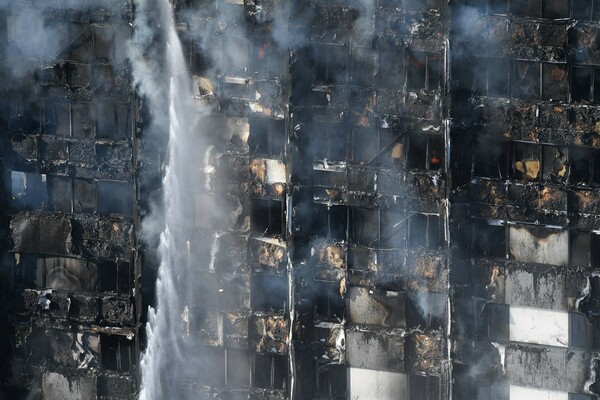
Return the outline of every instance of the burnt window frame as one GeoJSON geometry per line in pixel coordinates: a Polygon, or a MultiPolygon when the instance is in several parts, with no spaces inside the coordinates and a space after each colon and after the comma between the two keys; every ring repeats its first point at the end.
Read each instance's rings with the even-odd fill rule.
{"type": "Polygon", "coordinates": [[[65,138],[71,137],[72,127],[72,113],[71,106],[72,102],[70,101],[60,99],[46,98],[43,103],[42,128],[42,133],[65,138]],[[65,128],[58,124],[64,119],[59,118],[59,114],[57,110],[64,111],[66,110],[66,119],[69,125],[65,128]]]}
{"type": "MultiPolygon", "coordinates": [[[[538,3],[534,10],[529,10],[525,9],[521,11],[515,8],[519,0],[503,0],[503,3],[507,4],[506,10],[512,15],[523,17],[539,19],[548,19],[555,20],[568,19],[572,14],[571,2],[569,2],[565,13],[564,16],[552,16],[549,11],[548,7],[552,1],[560,2],[565,0],[534,0],[538,3]]],[[[488,1],[488,13],[491,14],[505,15],[506,13],[492,11],[491,3],[493,0],[488,1]]],[[[531,0],[520,0],[523,1],[529,1],[533,3],[535,2],[531,0]]],[[[530,4],[534,6],[536,4],[530,4]]]]}
{"type": "Polygon", "coordinates": [[[285,123],[284,119],[261,117],[254,116],[249,119],[249,131],[248,142],[250,154],[254,155],[272,157],[279,157],[283,155],[287,142],[285,127],[285,123]],[[281,147],[278,147],[277,140],[273,139],[279,135],[280,135],[281,143],[281,147]],[[254,145],[254,137],[253,132],[257,133],[259,141],[254,145]],[[266,149],[261,148],[263,142],[266,142],[266,149]],[[266,124],[266,134],[264,130],[265,127],[261,127],[260,124],[266,124]],[[260,128],[260,134],[252,128],[260,128]],[[277,125],[281,125],[281,130],[277,129],[277,125]],[[266,135],[266,140],[262,137],[266,135]]]}
{"type": "Polygon", "coordinates": [[[407,238],[407,248],[412,249],[435,251],[441,250],[444,244],[444,238],[441,236],[444,228],[443,219],[440,215],[436,214],[416,213],[412,213],[409,219],[407,238]],[[426,219],[426,225],[424,229],[424,245],[422,245],[414,239],[419,229],[414,226],[418,223],[417,219],[426,219]],[[433,222],[432,220],[436,221],[438,222],[433,222]],[[437,235],[436,232],[436,227],[437,229],[437,235]]]}
{"type": "MultiPolygon", "coordinates": [[[[557,145],[549,143],[543,143],[515,140],[511,140],[507,142],[508,144],[508,179],[529,182],[551,182],[569,186],[582,187],[596,187],[600,186],[600,153],[600,149],[582,146],[566,145],[557,145]],[[537,157],[535,160],[539,161],[539,170],[536,178],[524,179],[521,172],[516,170],[515,161],[528,161],[526,160],[517,160],[516,150],[518,146],[537,147],[537,157]],[[549,161],[546,156],[550,148],[556,148],[559,153],[563,153],[565,161],[564,166],[567,170],[562,177],[552,173],[547,175],[549,161]],[[577,153],[588,153],[588,156],[578,157],[578,160],[583,160],[583,164],[587,164],[588,172],[585,180],[574,180],[575,166],[577,161],[574,158],[577,153]]],[[[474,173],[473,176],[479,176],[474,173]]]]}
{"type": "Polygon", "coordinates": [[[287,357],[284,355],[268,353],[262,353],[252,352],[251,373],[251,381],[250,386],[254,388],[259,388],[273,390],[287,390],[288,386],[288,369],[289,369],[287,357]],[[270,381],[265,385],[261,381],[259,386],[257,370],[264,371],[264,365],[257,365],[257,360],[262,358],[262,362],[269,362],[269,376],[267,379],[270,381]],[[282,378],[283,376],[282,385],[277,384],[277,377],[282,378]],[[281,364],[285,364],[285,368],[283,369],[281,364]]]}
{"type": "Polygon", "coordinates": [[[115,371],[125,372],[132,371],[136,366],[136,358],[135,341],[124,336],[107,334],[100,334],[100,363],[104,369],[115,371]],[[113,353],[107,353],[110,351],[114,352],[114,358],[114,362],[111,358],[109,365],[108,354],[113,354],[113,353]],[[128,343],[128,346],[123,346],[123,343],[128,343]],[[112,365],[113,361],[116,365],[112,365]]]}
{"type": "Polygon", "coordinates": [[[442,249],[445,243],[445,238],[443,234],[444,229],[444,220],[441,215],[416,212],[399,207],[391,208],[376,208],[358,207],[349,207],[349,241],[356,244],[370,248],[393,249],[418,249],[428,251],[436,251],[442,249]],[[359,220],[366,218],[369,213],[378,220],[369,224],[377,227],[372,234],[368,233],[369,242],[363,241],[364,237],[360,237],[365,234],[360,232],[360,224],[359,220]],[[417,231],[415,227],[418,218],[424,218],[428,221],[425,230],[425,246],[416,246],[417,243],[412,239],[417,231]],[[400,219],[397,222],[391,223],[385,214],[389,214],[395,212],[400,219]],[[437,227],[438,229],[437,239],[433,239],[432,235],[436,234],[431,230],[437,227]],[[400,237],[400,242],[389,242],[394,237],[400,237]],[[437,224],[431,224],[432,217],[438,220],[437,224]],[[356,216],[366,211],[362,216],[356,216]]]}
{"type": "Polygon", "coordinates": [[[408,398],[412,400],[441,400],[442,388],[442,380],[440,375],[425,373],[414,373],[408,375],[407,386],[408,398]],[[424,389],[424,393],[414,393],[418,389],[424,389]],[[417,379],[425,382],[417,382],[417,379]]]}
{"type": "Polygon", "coordinates": [[[93,140],[97,139],[97,121],[98,119],[96,107],[94,103],[82,102],[70,102],[70,118],[71,124],[69,137],[85,140],[89,139],[93,140]],[[84,124],[86,115],[81,116],[81,120],[79,118],[75,118],[78,113],[87,113],[87,117],[91,120],[89,125],[84,124]],[[89,131],[82,128],[86,126],[89,127],[89,131]]]}
{"type": "Polygon", "coordinates": [[[491,158],[488,153],[486,153],[484,149],[478,149],[476,144],[473,145],[473,150],[471,155],[472,163],[471,177],[506,180],[509,178],[508,168],[510,164],[510,148],[511,146],[510,141],[495,137],[489,136],[483,138],[483,142],[480,146],[492,147],[496,148],[496,145],[502,149],[497,158],[491,158]],[[495,161],[497,168],[498,175],[490,172],[492,170],[491,166],[495,161]]]}
{"type": "MultiPolygon", "coordinates": [[[[135,187],[132,182],[128,182],[105,180],[95,180],[96,206],[97,212],[102,215],[110,215],[117,214],[129,218],[133,215],[135,208],[134,204],[135,198],[135,187]],[[123,203],[116,203],[119,205],[125,204],[125,208],[113,209],[114,205],[107,204],[104,198],[106,193],[113,195],[116,193],[124,193],[128,188],[127,195],[129,197],[124,199],[123,203]],[[118,187],[118,191],[114,190],[118,187]]],[[[119,201],[123,200],[122,196],[117,196],[119,201]]]]}
{"type": "Polygon", "coordinates": [[[569,230],[569,266],[574,267],[582,267],[586,269],[594,269],[600,267],[600,233],[592,231],[581,231],[573,229],[574,230],[569,230]],[[574,236],[578,235],[586,238],[587,242],[582,244],[587,248],[587,254],[585,258],[584,264],[574,261],[574,236]]]}
{"type": "Polygon", "coordinates": [[[380,65],[379,52],[371,47],[359,46],[351,46],[350,67],[350,74],[349,79],[350,83],[360,87],[373,87],[378,86],[380,65]],[[370,72],[373,74],[366,73],[364,72],[370,72]]]}
{"type": "Polygon", "coordinates": [[[510,91],[511,97],[530,101],[539,100],[542,98],[542,62],[533,60],[514,60],[511,67],[510,91]],[[533,89],[531,94],[526,94],[526,88],[519,86],[519,81],[525,81],[534,83],[537,81],[536,85],[533,89]],[[523,79],[518,79],[518,77],[523,76],[519,70],[519,65],[529,65],[523,79]],[[526,79],[532,65],[533,69],[532,75],[537,75],[537,79],[526,79]]]}
{"type": "Polygon", "coordinates": [[[120,295],[130,295],[135,286],[134,277],[134,269],[131,263],[123,261],[104,260],[97,263],[98,276],[97,283],[97,291],[104,293],[108,292],[120,295]],[[124,281],[124,277],[126,277],[127,282],[124,281]]]}
{"type": "Polygon", "coordinates": [[[70,214],[74,212],[74,179],[68,176],[49,175],[47,179],[48,203],[48,209],[59,212],[63,212],[67,214],[70,214]],[[61,200],[70,204],[65,208],[60,206],[59,199],[55,198],[56,191],[66,195],[61,200]],[[63,188],[68,187],[68,191],[63,191],[59,189],[63,188]],[[62,185],[57,183],[61,181],[65,183],[62,185]]]}
{"type": "Polygon", "coordinates": [[[350,207],[343,205],[325,204],[318,202],[314,202],[314,220],[318,226],[317,227],[316,237],[332,241],[347,241],[349,233],[349,217],[350,207]],[[343,224],[343,234],[339,234],[338,229],[332,229],[332,219],[340,217],[343,213],[345,216],[343,224]],[[326,217],[326,229],[323,229],[324,224],[322,222],[326,217]],[[326,235],[322,235],[324,231],[326,231],[326,235]],[[332,215],[336,213],[339,215],[332,215]]]}
{"type": "Polygon", "coordinates": [[[471,229],[470,251],[469,252],[471,256],[480,257],[501,259],[508,260],[509,252],[508,224],[504,221],[489,219],[472,218],[471,229]],[[502,237],[502,252],[499,251],[498,240],[488,240],[489,237],[495,238],[502,237]],[[480,246],[496,245],[498,248],[480,246]],[[489,231],[482,233],[482,229],[489,231]]]}
{"type": "MultiPolygon", "coordinates": [[[[120,139],[126,139],[127,135],[123,136],[121,135],[119,113],[119,105],[114,103],[100,102],[96,104],[96,138],[102,140],[107,140],[116,141],[120,139]],[[112,114],[112,130],[102,126],[102,121],[106,120],[104,116],[112,114]],[[102,107],[107,107],[109,111],[101,117],[101,113],[102,107]]],[[[128,119],[126,116],[125,126],[128,126],[128,119]]],[[[129,131],[127,128],[125,132],[129,131]]]]}
{"type": "Polygon", "coordinates": [[[374,127],[353,127],[351,135],[350,158],[355,165],[371,165],[389,168],[404,168],[406,163],[406,156],[408,145],[408,131],[389,127],[388,128],[374,127]],[[366,129],[376,130],[373,135],[376,143],[378,144],[376,152],[367,160],[358,160],[357,148],[361,148],[361,144],[357,139],[357,133],[366,129]],[[391,157],[383,157],[388,153],[393,152],[396,145],[400,145],[401,153],[400,157],[395,158],[391,157]]]}
{"type": "MultiPolygon", "coordinates": [[[[31,289],[47,289],[47,279],[48,273],[46,259],[73,259],[84,264],[82,268],[90,269],[93,268],[96,273],[96,280],[93,292],[99,291],[99,269],[100,263],[89,261],[74,257],[70,257],[50,255],[40,255],[24,253],[19,253],[18,261],[15,257],[13,260],[13,278],[18,287],[23,287],[31,289]]],[[[89,290],[83,290],[79,293],[89,293],[89,290]]]]}
{"type": "Polygon", "coordinates": [[[345,319],[347,312],[347,308],[346,299],[340,295],[339,283],[334,283],[321,281],[317,281],[316,283],[317,289],[314,300],[314,314],[315,318],[321,321],[339,323],[345,319]]]}
{"type": "Polygon", "coordinates": [[[510,141],[509,154],[509,179],[520,181],[539,182],[541,179],[543,167],[542,166],[543,159],[542,148],[539,144],[534,142],[520,141],[512,140],[514,141],[510,141]],[[537,175],[526,180],[527,173],[519,171],[516,166],[516,162],[523,162],[526,161],[538,161],[539,165],[537,175]],[[537,158],[526,158],[528,155],[537,158]],[[517,153],[522,151],[522,155],[517,153]]]}
{"type": "Polygon", "coordinates": [[[318,398],[329,399],[346,399],[348,390],[348,371],[346,365],[340,365],[332,364],[320,365],[318,361],[316,362],[317,380],[317,392],[320,397],[318,398]]]}
{"type": "Polygon", "coordinates": [[[442,54],[435,53],[431,52],[412,50],[409,48],[404,52],[405,56],[404,64],[405,66],[405,86],[407,92],[420,90],[431,91],[441,91],[443,88],[444,62],[444,58],[442,54]],[[415,63],[421,60],[424,60],[423,74],[423,86],[415,84],[416,80],[420,80],[418,75],[411,78],[411,74],[416,73],[415,63]],[[432,78],[436,73],[432,64],[435,60],[439,65],[439,70],[436,78],[432,78]]]}
{"type": "Polygon", "coordinates": [[[406,56],[406,51],[403,47],[398,49],[380,49],[378,55],[377,87],[381,89],[391,89],[400,90],[404,89],[406,82],[406,56]],[[396,70],[397,74],[390,73],[396,70]]]}
{"type": "Polygon", "coordinates": [[[35,172],[22,171],[16,170],[8,170],[5,174],[5,181],[10,189],[10,206],[16,209],[27,209],[44,210],[48,209],[49,197],[48,179],[49,175],[35,172]],[[18,181],[17,185],[20,189],[15,192],[15,181],[18,181]],[[31,189],[29,189],[30,179],[33,183],[31,189]],[[16,178],[16,175],[20,175],[20,178],[16,178]],[[39,176],[39,182],[36,181],[39,176]]]}
{"type": "Polygon", "coordinates": [[[489,57],[475,57],[477,67],[485,70],[473,76],[474,81],[473,85],[474,85],[472,92],[480,96],[504,98],[510,97],[511,91],[511,60],[489,57]],[[490,92],[490,85],[492,77],[496,78],[500,77],[499,73],[490,74],[491,66],[497,67],[500,63],[505,64],[504,75],[505,73],[505,87],[503,92],[497,91],[490,92]]]}
{"type": "Polygon", "coordinates": [[[541,62],[541,73],[540,88],[541,94],[540,99],[544,101],[563,102],[568,102],[570,98],[570,69],[567,63],[552,62],[541,62]],[[564,74],[563,78],[558,81],[552,73],[557,70],[562,70],[564,74]],[[551,94],[556,94],[559,96],[552,97],[551,94]],[[560,94],[559,90],[561,90],[565,93],[560,94]]]}
{"type": "Polygon", "coordinates": [[[49,209],[56,211],[61,211],[55,209],[53,199],[51,195],[52,193],[52,181],[55,179],[69,180],[71,189],[70,190],[70,210],[66,213],[74,213],[93,214],[98,212],[98,196],[97,185],[98,181],[94,180],[78,178],[73,178],[68,176],[48,175],[49,188],[48,186],[49,197],[48,201],[49,209]],[[94,204],[92,207],[87,208],[83,208],[78,200],[78,183],[91,184],[91,187],[94,204]]]}
{"type": "Polygon", "coordinates": [[[404,168],[412,170],[422,170],[426,171],[439,170],[445,170],[445,141],[442,134],[424,132],[422,131],[412,131],[407,136],[405,144],[405,161],[404,168]],[[434,154],[432,149],[434,139],[440,142],[441,146],[439,146],[439,154],[437,154],[438,168],[433,168],[432,165],[434,154]],[[415,153],[415,143],[420,139],[425,145],[425,154],[422,154],[422,147],[417,150],[419,154],[415,153]],[[421,140],[424,135],[425,139],[421,140]],[[417,165],[421,163],[421,167],[417,165]]]}
{"type": "Polygon", "coordinates": [[[260,197],[251,197],[251,231],[255,234],[263,236],[280,236],[285,234],[286,220],[286,202],[282,198],[260,197]],[[262,209],[264,206],[265,201],[267,203],[266,212],[267,218],[266,225],[256,226],[255,221],[260,220],[256,214],[258,208],[258,203],[263,203],[262,209]],[[260,227],[266,227],[262,230],[256,230],[260,227]],[[273,207],[274,204],[278,204],[279,207],[273,207]],[[274,209],[280,207],[280,211],[274,209]],[[276,225],[279,219],[279,226],[276,225]],[[279,217],[275,216],[279,213],[279,217]]]}
{"type": "Polygon", "coordinates": [[[24,93],[19,93],[8,96],[7,102],[8,126],[10,131],[34,134],[41,133],[45,115],[44,112],[44,102],[37,99],[28,102],[24,93]],[[29,126],[20,126],[22,123],[27,121],[29,118],[33,123],[29,126]],[[35,107],[32,112],[31,107],[35,107]]]}
{"type": "Polygon", "coordinates": [[[318,43],[314,45],[314,66],[312,78],[313,85],[321,85],[326,86],[342,84],[348,82],[348,76],[352,67],[350,59],[350,49],[348,45],[344,44],[322,43],[318,43]],[[340,71],[339,74],[333,74],[335,70],[340,71]],[[339,57],[335,57],[336,53],[343,56],[339,57]]]}
{"type": "MultiPolygon", "coordinates": [[[[592,105],[600,104],[600,67],[589,65],[575,64],[570,66],[569,73],[569,102],[573,104],[594,104],[592,105]],[[574,96],[576,84],[575,81],[578,69],[579,70],[589,72],[589,84],[588,82],[589,91],[583,96],[577,95],[577,97],[574,96]]],[[[600,6],[600,0],[599,1],[599,8],[600,6]]]]}
{"type": "Polygon", "coordinates": [[[471,87],[471,92],[473,95],[497,98],[513,98],[531,101],[538,101],[540,100],[558,102],[569,102],[571,99],[571,87],[572,67],[565,62],[549,62],[536,60],[522,59],[510,59],[494,57],[475,57],[478,67],[484,71],[473,75],[471,87]],[[561,81],[563,85],[564,96],[553,98],[549,96],[549,90],[545,87],[555,87],[550,81],[551,77],[550,69],[552,67],[564,69],[565,76],[561,81]],[[491,68],[497,68],[499,63],[505,64],[506,72],[506,81],[499,86],[503,85],[506,87],[501,91],[490,91],[490,86],[492,77],[497,77],[499,73],[492,73],[491,68]],[[521,81],[535,84],[531,93],[527,93],[527,89],[519,85],[521,81]],[[520,65],[529,65],[524,79],[518,79],[522,75],[518,69],[520,65]],[[534,68],[530,73],[529,68],[534,68]],[[529,74],[531,79],[526,79],[529,74]]]}
{"type": "Polygon", "coordinates": [[[251,309],[259,311],[276,313],[281,312],[286,312],[289,308],[289,300],[288,295],[289,287],[289,283],[286,275],[276,275],[261,273],[253,273],[250,279],[250,299],[251,309]]]}
{"type": "MultiPolygon", "coordinates": [[[[263,28],[262,26],[257,28],[250,40],[250,68],[253,74],[268,77],[277,77],[282,75],[285,71],[284,54],[277,42],[272,36],[268,28],[263,28]],[[255,44],[262,43],[260,47],[255,44]]],[[[245,7],[250,7],[248,2],[245,7]]]]}
{"type": "Polygon", "coordinates": [[[571,12],[570,14],[572,19],[577,19],[583,21],[597,21],[600,17],[600,0],[571,0],[571,12]],[[582,8],[580,5],[585,3],[588,3],[587,10],[587,17],[578,15],[575,14],[575,11],[582,8]]]}
{"type": "Polygon", "coordinates": [[[345,162],[348,158],[349,142],[348,132],[349,128],[345,122],[315,121],[310,124],[310,130],[312,134],[309,140],[311,144],[313,161],[322,161],[326,159],[331,162],[345,162]]]}

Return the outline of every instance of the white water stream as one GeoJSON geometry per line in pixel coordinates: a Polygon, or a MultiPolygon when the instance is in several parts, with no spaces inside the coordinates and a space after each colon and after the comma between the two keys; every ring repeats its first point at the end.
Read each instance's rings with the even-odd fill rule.
{"type": "Polygon", "coordinates": [[[136,5],[135,32],[130,51],[134,78],[151,112],[152,123],[149,129],[156,135],[169,134],[168,157],[163,179],[164,215],[164,229],[161,234],[159,251],[160,261],[156,291],[156,307],[149,310],[147,328],[147,347],[141,359],[141,400],[188,398],[181,390],[183,382],[194,382],[193,375],[201,373],[201,350],[189,336],[189,304],[196,304],[194,278],[190,277],[188,248],[193,226],[192,198],[189,172],[194,164],[199,162],[192,153],[201,146],[202,139],[193,131],[198,114],[193,97],[191,75],[187,69],[180,41],[176,29],[172,6],[168,0],[137,0],[136,5]]]}

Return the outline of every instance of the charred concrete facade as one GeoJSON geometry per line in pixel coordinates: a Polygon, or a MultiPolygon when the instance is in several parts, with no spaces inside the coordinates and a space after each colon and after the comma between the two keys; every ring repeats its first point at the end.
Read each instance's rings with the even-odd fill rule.
{"type": "MultiPolygon", "coordinates": [[[[206,371],[186,371],[178,398],[243,399],[545,399],[594,400],[597,392],[600,237],[600,134],[598,30],[600,2],[593,0],[490,0],[482,2],[429,0],[346,0],[324,1],[193,0],[176,2],[178,28],[194,83],[195,103],[211,110],[205,124],[217,142],[189,168],[199,184],[192,197],[195,232],[186,245],[190,264],[181,268],[198,282],[201,300],[181,311],[181,326],[206,354],[206,371]],[[201,208],[208,194],[221,198],[228,218],[214,218],[201,208]]],[[[136,399],[147,306],[153,302],[157,263],[153,239],[142,241],[142,220],[160,200],[166,142],[143,131],[152,117],[133,84],[126,50],[136,12],[134,3],[114,1],[88,8],[40,7],[35,3],[5,9],[2,15],[2,43],[23,69],[3,61],[2,146],[2,285],[0,330],[3,384],[10,399],[32,393],[41,399],[136,399]],[[14,51],[31,15],[62,44],[42,62],[14,51]]]]}

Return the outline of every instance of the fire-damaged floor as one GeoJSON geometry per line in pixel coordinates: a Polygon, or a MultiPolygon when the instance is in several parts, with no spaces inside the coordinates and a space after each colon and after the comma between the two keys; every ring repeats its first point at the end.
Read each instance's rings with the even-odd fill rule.
{"type": "Polygon", "coordinates": [[[600,0],[171,0],[193,93],[182,100],[194,115],[184,120],[198,139],[187,146],[193,157],[182,179],[185,227],[181,227],[173,292],[179,291],[169,337],[152,337],[153,307],[160,303],[156,284],[169,204],[163,179],[172,170],[167,132],[177,114],[151,100],[179,94],[158,92],[172,47],[148,0],[28,1],[0,3],[0,91],[0,164],[5,184],[0,189],[0,399],[136,399],[222,399],[595,400],[600,391],[600,0]],[[161,341],[182,363],[160,366],[161,396],[144,393],[149,340],[161,341]],[[154,59],[156,70],[140,69],[140,59],[154,59]],[[151,44],[141,52],[136,47],[141,37],[151,44]]]}

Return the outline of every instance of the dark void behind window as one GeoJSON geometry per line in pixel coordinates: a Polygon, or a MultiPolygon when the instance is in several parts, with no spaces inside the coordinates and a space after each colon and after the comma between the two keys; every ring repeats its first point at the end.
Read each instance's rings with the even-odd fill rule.
{"type": "Polygon", "coordinates": [[[415,375],[409,375],[409,396],[410,400],[440,400],[440,378],[437,376],[415,375]]]}
{"type": "Polygon", "coordinates": [[[97,208],[96,193],[96,186],[94,181],[90,181],[81,179],[73,179],[74,200],[73,198],[74,211],[77,213],[91,213],[95,212],[97,208]]]}
{"type": "Polygon", "coordinates": [[[542,17],[540,0],[511,0],[511,10],[514,15],[538,18],[542,17]]]}
{"type": "Polygon", "coordinates": [[[317,318],[328,321],[340,321],[344,318],[345,306],[345,299],[340,296],[339,289],[339,285],[337,285],[322,283],[319,287],[315,302],[316,306],[316,314],[317,318]]]}
{"type": "Polygon", "coordinates": [[[405,78],[405,56],[403,50],[393,51],[387,51],[381,50],[379,57],[379,86],[383,88],[400,89],[404,86],[405,78]]]}
{"type": "Polygon", "coordinates": [[[378,154],[380,149],[379,146],[379,137],[377,128],[363,128],[354,128],[353,141],[353,161],[357,164],[367,164],[375,158],[378,154]]]}
{"type": "Polygon", "coordinates": [[[117,262],[104,261],[99,265],[99,269],[100,279],[99,278],[100,286],[100,291],[112,292],[116,292],[118,287],[118,281],[117,262]]]}
{"type": "Polygon", "coordinates": [[[310,146],[316,160],[322,160],[327,159],[333,161],[342,161],[346,160],[347,136],[347,126],[342,123],[313,123],[311,127],[310,146]]]}
{"type": "Polygon", "coordinates": [[[569,0],[542,0],[542,14],[543,18],[554,19],[569,18],[570,11],[570,7],[569,0]]]}
{"type": "Polygon", "coordinates": [[[407,55],[408,56],[407,65],[407,89],[426,89],[427,58],[426,53],[410,51],[407,55]]]}
{"type": "Polygon", "coordinates": [[[485,221],[473,221],[473,240],[471,250],[473,256],[493,257],[502,258],[506,257],[506,244],[505,227],[501,225],[492,225],[485,221]]]}
{"type": "Polygon", "coordinates": [[[487,331],[487,335],[490,340],[506,341],[509,340],[510,317],[509,316],[509,305],[501,304],[486,304],[485,309],[485,314],[487,331]]]}
{"type": "Polygon", "coordinates": [[[321,204],[315,204],[314,207],[315,215],[313,227],[313,231],[315,235],[321,238],[327,238],[333,240],[346,240],[347,220],[347,207],[343,206],[328,206],[321,204]]]}
{"type": "Polygon", "coordinates": [[[440,223],[440,217],[435,215],[414,214],[410,217],[409,224],[409,231],[408,235],[409,241],[409,247],[417,249],[428,249],[437,250],[440,248],[442,241],[442,227],[440,223]]]}
{"type": "Polygon", "coordinates": [[[128,183],[104,181],[99,181],[97,185],[98,195],[98,209],[100,213],[105,215],[112,214],[121,214],[125,216],[131,216],[133,205],[133,186],[128,183]]]}
{"type": "Polygon", "coordinates": [[[571,14],[572,18],[585,21],[590,19],[592,12],[592,0],[571,0],[571,14]]]}
{"type": "Polygon", "coordinates": [[[100,338],[101,358],[102,366],[107,369],[112,370],[125,371],[129,371],[135,359],[135,352],[134,341],[118,335],[101,335],[100,338]]]}
{"type": "Polygon", "coordinates": [[[354,208],[351,213],[351,217],[353,240],[357,243],[368,246],[376,243],[379,239],[379,210],[375,209],[359,208],[354,208]]]}
{"type": "Polygon", "coordinates": [[[345,46],[331,45],[323,45],[315,48],[314,56],[315,58],[315,83],[327,84],[327,85],[345,82],[346,81],[348,58],[348,50],[345,46]]]}
{"type": "Polygon", "coordinates": [[[407,163],[407,167],[411,169],[427,169],[427,146],[428,138],[426,133],[420,132],[410,133],[409,139],[407,163]]]}
{"type": "Polygon", "coordinates": [[[53,100],[46,100],[45,104],[43,124],[44,124],[43,131],[48,134],[54,134],[65,137],[70,136],[71,128],[70,104],[68,102],[53,100]]]}
{"type": "Polygon", "coordinates": [[[592,335],[591,326],[587,318],[584,314],[580,313],[569,313],[569,342],[568,344],[570,348],[573,347],[589,349],[592,343],[592,335]]]}
{"type": "Polygon", "coordinates": [[[407,10],[416,11],[423,11],[431,9],[440,9],[441,4],[440,0],[404,0],[404,6],[407,10]]]}
{"type": "Polygon", "coordinates": [[[570,171],[569,178],[571,184],[580,185],[588,185],[591,183],[592,173],[592,169],[594,165],[593,161],[594,155],[598,156],[600,154],[594,154],[594,150],[580,147],[572,147],[570,150],[570,171]]]}
{"type": "Polygon", "coordinates": [[[474,170],[473,172],[475,176],[502,179],[506,179],[507,148],[507,144],[501,140],[482,137],[475,146],[474,152],[474,170]]]}
{"type": "Polygon", "coordinates": [[[489,13],[492,14],[507,14],[508,2],[507,0],[489,0],[489,13]]]}
{"type": "Polygon", "coordinates": [[[114,105],[101,103],[97,105],[97,138],[116,139],[116,118],[115,109],[114,105]]]}
{"type": "Polygon", "coordinates": [[[96,109],[93,104],[85,103],[77,103],[72,105],[72,136],[78,138],[91,138],[95,137],[95,122],[97,118],[96,113],[96,109]]]}
{"type": "Polygon", "coordinates": [[[577,102],[586,101],[586,102],[591,100],[592,77],[593,73],[592,68],[584,67],[572,67],[571,72],[571,97],[572,101],[577,102]]]}
{"type": "Polygon", "coordinates": [[[351,80],[357,85],[370,87],[374,85],[377,80],[378,62],[377,52],[369,48],[356,48],[353,50],[352,69],[351,80]]]}
{"type": "Polygon", "coordinates": [[[267,199],[252,199],[252,209],[251,220],[252,230],[257,233],[267,235],[280,235],[283,231],[283,202],[279,200],[267,199]]]}
{"type": "Polygon", "coordinates": [[[250,151],[255,154],[260,154],[274,156],[279,156],[283,151],[285,144],[285,128],[283,120],[276,120],[264,118],[252,118],[250,121],[250,132],[248,140],[250,151]]]}
{"type": "Polygon", "coordinates": [[[381,210],[381,235],[380,242],[382,246],[392,248],[406,248],[406,240],[408,224],[410,217],[406,212],[396,209],[388,209],[386,210],[381,210]]]}
{"type": "Polygon", "coordinates": [[[582,232],[570,231],[570,265],[575,266],[589,267],[590,263],[590,253],[591,237],[589,232],[582,232]]]}
{"type": "Polygon", "coordinates": [[[284,310],[287,302],[288,290],[287,277],[266,275],[256,275],[251,277],[251,297],[252,309],[270,311],[279,311],[284,310]]]}
{"type": "Polygon", "coordinates": [[[67,177],[62,177],[50,176],[48,180],[50,197],[50,206],[52,210],[67,213],[72,213],[72,179],[67,177]]]}
{"type": "Polygon", "coordinates": [[[320,398],[329,399],[345,399],[346,397],[347,378],[346,367],[342,365],[334,365],[330,364],[319,371],[319,392],[320,398]]]}

